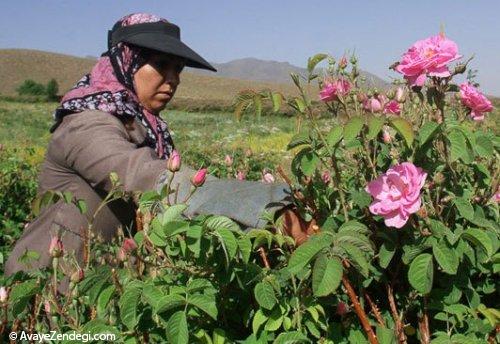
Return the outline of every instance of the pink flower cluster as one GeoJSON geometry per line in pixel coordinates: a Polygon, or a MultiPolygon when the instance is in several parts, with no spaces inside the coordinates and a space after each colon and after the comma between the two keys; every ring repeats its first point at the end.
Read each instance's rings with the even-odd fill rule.
{"type": "Polygon", "coordinates": [[[476,121],[480,121],[484,119],[484,112],[491,112],[493,109],[492,103],[476,88],[468,82],[460,84],[460,96],[462,104],[471,110],[470,115],[472,119],[476,121]]]}
{"type": "Polygon", "coordinates": [[[417,212],[421,206],[421,197],[420,192],[425,182],[427,175],[422,169],[409,162],[404,162],[388,169],[386,173],[381,175],[375,180],[368,183],[365,190],[373,196],[374,202],[368,207],[372,214],[383,216],[386,226],[391,227],[400,228],[404,226],[409,219],[409,215],[417,212]]]}
{"type": "Polygon", "coordinates": [[[395,69],[399,73],[403,74],[405,78],[411,86],[423,86],[427,75],[439,77],[447,77],[451,75],[448,66],[449,63],[462,57],[458,52],[458,47],[455,42],[446,38],[444,34],[440,34],[416,42],[411,46],[403,56],[399,64],[395,69]]]}
{"type": "Polygon", "coordinates": [[[320,92],[320,99],[324,102],[334,101],[339,99],[339,97],[345,97],[350,92],[351,88],[351,84],[346,80],[341,78],[331,82],[325,82],[324,86],[320,92]]]}

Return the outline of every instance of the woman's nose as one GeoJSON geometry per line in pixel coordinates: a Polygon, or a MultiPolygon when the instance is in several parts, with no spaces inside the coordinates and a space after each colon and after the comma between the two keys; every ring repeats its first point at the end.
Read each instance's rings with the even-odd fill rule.
{"type": "Polygon", "coordinates": [[[173,87],[177,87],[180,83],[180,73],[173,69],[169,69],[165,74],[165,83],[167,83],[173,86],[173,87]]]}

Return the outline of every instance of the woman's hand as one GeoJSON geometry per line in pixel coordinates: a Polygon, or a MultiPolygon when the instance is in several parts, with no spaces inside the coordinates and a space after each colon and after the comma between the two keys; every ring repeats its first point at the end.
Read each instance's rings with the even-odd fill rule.
{"type": "Polygon", "coordinates": [[[283,211],[280,215],[282,217],[284,234],[290,236],[294,239],[297,246],[301,245],[303,243],[307,240],[309,236],[319,231],[319,227],[317,225],[315,220],[308,222],[304,221],[300,216],[295,208],[290,208],[283,211]]]}

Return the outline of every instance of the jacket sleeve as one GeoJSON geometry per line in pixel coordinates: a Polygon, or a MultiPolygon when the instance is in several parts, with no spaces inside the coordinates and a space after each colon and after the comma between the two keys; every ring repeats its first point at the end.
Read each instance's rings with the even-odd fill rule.
{"type": "MultiPolygon", "coordinates": [[[[128,140],[128,133],[119,119],[99,111],[88,111],[84,114],[70,115],[55,132],[47,153],[61,165],[75,171],[93,187],[107,191],[111,189],[110,172],[116,172],[126,191],[146,191],[161,187],[169,178],[171,173],[166,168],[166,161],[158,158],[152,148],[146,147],[139,148],[128,140]]],[[[248,227],[258,227],[265,224],[259,218],[263,210],[274,211],[288,204],[286,187],[282,184],[265,184],[257,182],[230,180],[222,180],[209,176],[205,184],[196,191],[189,201],[186,215],[209,214],[225,215],[248,227]]],[[[184,200],[191,190],[191,177],[196,172],[188,167],[184,167],[174,175],[172,186],[178,189],[178,201],[184,200]]]]}

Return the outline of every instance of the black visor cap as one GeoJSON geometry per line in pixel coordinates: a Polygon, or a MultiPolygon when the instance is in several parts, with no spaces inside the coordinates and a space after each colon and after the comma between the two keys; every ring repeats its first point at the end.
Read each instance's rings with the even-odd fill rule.
{"type": "Polygon", "coordinates": [[[216,72],[216,69],[207,61],[180,40],[180,30],[178,26],[174,24],[165,22],[157,22],[153,23],[145,23],[132,25],[115,29],[108,32],[108,50],[119,42],[123,42],[169,54],[175,55],[186,59],[186,66],[202,69],[210,70],[216,72]]]}

